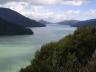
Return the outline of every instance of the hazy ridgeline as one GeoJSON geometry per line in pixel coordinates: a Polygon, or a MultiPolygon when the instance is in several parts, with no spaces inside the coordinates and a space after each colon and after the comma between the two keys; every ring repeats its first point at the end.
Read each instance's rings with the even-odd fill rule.
{"type": "Polygon", "coordinates": [[[31,64],[24,69],[20,69],[22,70],[19,72],[94,72],[96,71],[95,67],[96,69],[95,54],[94,54],[96,47],[96,28],[94,27],[81,27],[83,28],[79,28],[73,33],[75,34],[69,35],[63,38],[57,42],[53,42],[46,44],[41,47],[40,51],[37,51],[35,55],[35,57],[31,62],[31,64]]]}

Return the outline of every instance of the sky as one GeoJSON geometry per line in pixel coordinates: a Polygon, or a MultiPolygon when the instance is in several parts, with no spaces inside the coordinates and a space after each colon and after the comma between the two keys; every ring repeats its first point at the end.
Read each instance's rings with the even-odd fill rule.
{"type": "Polygon", "coordinates": [[[18,12],[23,15],[32,19],[38,20],[42,20],[42,19],[47,21],[56,22],[57,22],[65,20],[83,20],[92,19],[96,18],[96,0],[0,0],[0,7],[9,8],[18,12]]]}

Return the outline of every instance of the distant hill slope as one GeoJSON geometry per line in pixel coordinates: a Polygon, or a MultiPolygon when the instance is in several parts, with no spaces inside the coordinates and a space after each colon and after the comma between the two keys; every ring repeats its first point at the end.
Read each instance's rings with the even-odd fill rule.
{"type": "Polygon", "coordinates": [[[76,20],[64,20],[66,21],[59,22],[56,24],[67,25],[72,25],[80,21],[76,20]]]}
{"type": "Polygon", "coordinates": [[[9,22],[23,26],[28,27],[41,27],[45,26],[45,25],[34,20],[32,20],[22,15],[17,12],[7,8],[0,8],[0,18],[1,18],[9,22]]]}
{"type": "Polygon", "coordinates": [[[29,34],[33,34],[33,32],[29,29],[22,26],[20,26],[16,24],[11,23],[2,19],[1,17],[0,19],[0,36],[3,35],[22,35],[29,34]]]}
{"type": "Polygon", "coordinates": [[[96,19],[91,19],[89,20],[81,21],[73,24],[73,25],[70,26],[78,27],[90,25],[92,26],[96,26],[96,19]]]}
{"type": "Polygon", "coordinates": [[[58,23],[58,24],[65,25],[69,25],[75,27],[76,27],[89,26],[89,25],[94,26],[96,26],[96,19],[92,19],[83,21],[73,20],[66,20],[58,23]]]}

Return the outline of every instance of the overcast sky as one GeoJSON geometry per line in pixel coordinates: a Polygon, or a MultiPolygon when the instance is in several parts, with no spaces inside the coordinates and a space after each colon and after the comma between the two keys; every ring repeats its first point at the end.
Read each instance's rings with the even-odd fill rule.
{"type": "Polygon", "coordinates": [[[3,7],[12,9],[30,18],[38,20],[42,19],[50,21],[57,21],[68,20],[72,19],[81,20],[91,19],[96,18],[96,0],[0,0],[0,7],[3,7]]]}

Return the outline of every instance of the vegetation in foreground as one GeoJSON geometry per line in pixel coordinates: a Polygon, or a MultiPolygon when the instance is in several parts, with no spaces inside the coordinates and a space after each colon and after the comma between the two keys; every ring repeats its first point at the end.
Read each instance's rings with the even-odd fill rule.
{"type": "Polygon", "coordinates": [[[52,42],[42,46],[40,51],[37,51],[35,55],[35,58],[32,60],[30,65],[23,69],[22,68],[20,72],[96,72],[96,57],[95,53],[96,45],[96,27],[91,27],[89,26],[87,27],[78,28],[74,33],[74,34],[66,36],[67,37],[63,38],[57,42],[52,42]]]}

